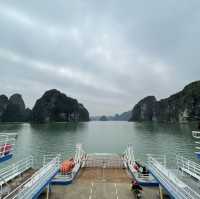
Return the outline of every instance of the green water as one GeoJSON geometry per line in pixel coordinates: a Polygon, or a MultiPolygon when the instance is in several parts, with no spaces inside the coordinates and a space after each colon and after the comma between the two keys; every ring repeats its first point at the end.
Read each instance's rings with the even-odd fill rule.
{"type": "Polygon", "coordinates": [[[87,123],[79,123],[75,124],[69,123],[35,124],[19,123],[21,124],[0,124],[0,133],[18,133],[18,138],[15,147],[16,148],[14,157],[9,163],[13,161],[18,160],[29,155],[32,155],[39,159],[45,154],[50,153],[62,153],[66,157],[70,157],[74,151],[76,143],[82,143],[86,152],[103,152],[122,153],[124,150],[127,144],[132,143],[134,148],[137,159],[145,160],[148,153],[159,154],[166,154],[169,159],[174,159],[176,154],[180,154],[195,160],[196,159],[194,154],[195,148],[195,141],[190,132],[195,129],[196,124],[166,124],[144,123],[114,122],[89,122],[87,123]]]}

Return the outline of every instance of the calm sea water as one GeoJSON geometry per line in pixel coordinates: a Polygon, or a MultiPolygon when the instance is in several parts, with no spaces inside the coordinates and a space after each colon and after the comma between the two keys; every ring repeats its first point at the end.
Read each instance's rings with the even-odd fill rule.
{"type": "Polygon", "coordinates": [[[196,160],[194,153],[195,149],[195,141],[190,132],[195,129],[196,124],[166,124],[144,123],[114,122],[90,122],[86,123],[63,123],[41,124],[36,124],[18,123],[12,124],[8,123],[4,124],[0,124],[0,133],[18,133],[18,137],[15,148],[16,148],[14,158],[7,163],[21,159],[32,154],[38,161],[44,154],[53,153],[62,153],[66,158],[71,156],[74,152],[76,143],[82,143],[86,152],[101,152],[122,153],[127,145],[127,144],[132,143],[135,151],[136,158],[145,161],[146,159],[146,154],[150,153],[157,154],[166,154],[170,160],[170,164],[172,164],[176,154],[180,154],[191,159],[196,160]]]}

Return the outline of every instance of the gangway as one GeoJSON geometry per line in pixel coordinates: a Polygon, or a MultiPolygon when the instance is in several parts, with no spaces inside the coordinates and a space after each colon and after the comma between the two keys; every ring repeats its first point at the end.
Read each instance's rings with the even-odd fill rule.
{"type": "Polygon", "coordinates": [[[46,164],[40,169],[36,172],[28,179],[23,183],[21,184],[15,189],[7,195],[4,199],[36,199],[43,191],[47,186],[48,190],[47,188],[47,194],[48,196],[49,186],[50,184],[52,179],[57,173],[59,169],[59,156],[58,156],[54,158],[53,158],[50,162],[46,164]]]}
{"type": "Polygon", "coordinates": [[[10,159],[12,158],[14,149],[15,141],[16,143],[17,134],[13,133],[0,133],[0,163],[10,159]]]}
{"type": "Polygon", "coordinates": [[[9,182],[14,179],[18,176],[22,175],[22,174],[31,169],[33,169],[33,157],[31,156],[14,163],[7,167],[0,170],[0,198],[5,194],[5,190],[10,191],[12,190],[11,186],[9,182]]]}
{"type": "Polygon", "coordinates": [[[177,175],[173,172],[167,168],[166,163],[166,158],[165,156],[153,155],[148,155],[148,167],[150,171],[159,182],[159,183],[168,193],[172,198],[177,199],[200,199],[200,195],[185,183],[177,177],[177,175]]]}

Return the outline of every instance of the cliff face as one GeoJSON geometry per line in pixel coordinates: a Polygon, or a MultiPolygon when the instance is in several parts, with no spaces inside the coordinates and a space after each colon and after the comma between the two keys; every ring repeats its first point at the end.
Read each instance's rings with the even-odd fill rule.
{"type": "Polygon", "coordinates": [[[149,96],[142,99],[138,104],[137,103],[133,109],[132,114],[131,120],[134,121],[147,121],[152,120],[153,115],[153,111],[156,100],[157,99],[153,96],[149,96]]]}
{"type": "Polygon", "coordinates": [[[28,122],[32,121],[37,122],[60,121],[89,121],[89,114],[86,108],[81,104],[79,104],[77,100],[68,97],[64,94],[54,89],[46,92],[36,103],[33,110],[26,108],[23,98],[20,94],[13,94],[8,100],[8,97],[4,95],[0,95],[0,122],[28,122]]]}
{"type": "Polygon", "coordinates": [[[26,112],[25,105],[24,101],[21,95],[19,94],[13,94],[9,99],[5,96],[4,95],[0,96],[0,121],[5,122],[23,122],[27,120],[26,116],[26,112]]]}
{"type": "Polygon", "coordinates": [[[37,100],[33,110],[32,118],[34,122],[41,122],[60,121],[89,121],[89,114],[86,108],[81,104],[79,104],[77,100],[66,96],[66,95],[55,89],[53,89],[44,93],[44,94],[41,98],[37,100]]]}
{"type": "Polygon", "coordinates": [[[198,81],[190,84],[186,86],[183,90],[178,93],[173,95],[168,98],[157,101],[156,100],[153,96],[145,98],[135,105],[132,112],[132,116],[130,121],[147,121],[170,122],[181,122],[194,121],[198,119],[200,119],[200,81],[198,81]]]}
{"type": "Polygon", "coordinates": [[[8,97],[4,95],[0,95],[0,123],[2,120],[3,115],[7,108],[8,104],[8,97]]]}

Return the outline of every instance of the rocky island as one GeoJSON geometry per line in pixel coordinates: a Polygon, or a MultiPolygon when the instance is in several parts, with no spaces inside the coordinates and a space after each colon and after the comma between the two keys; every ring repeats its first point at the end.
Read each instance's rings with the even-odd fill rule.
{"type": "Polygon", "coordinates": [[[130,121],[146,121],[169,122],[182,122],[195,121],[200,119],[200,81],[196,81],[188,85],[181,91],[165,99],[164,99],[157,101],[155,97],[154,96],[150,96],[146,97],[137,103],[134,107],[132,111],[132,115],[130,121]]]}
{"type": "Polygon", "coordinates": [[[0,95],[0,122],[54,122],[52,121],[61,122],[66,122],[73,121],[71,122],[85,121],[89,121],[89,113],[86,108],[75,99],[68,97],[63,93],[55,89],[53,89],[44,93],[44,94],[41,98],[37,100],[32,110],[26,107],[23,99],[20,94],[13,94],[8,100],[8,97],[4,95],[0,95]]]}
{"type": "Polygon", "coordinates": [[[33,108],[32,113],[32,117],[34,122],[46,122],[55,121],[59,122],[68,121],[89,121],[89,113],[86,108],[75,99],[68,97],[63,93],[55,89],[53,89],[44,93],[44,94],[41,98],[36,101],[36,103],[33,108]]]}
{"type": "Polygon", "coordinates": [[[0,121],[3,122],[22,122],[29,121],[31,118],[31,110],[27,108],[26,110],[25,105],[23,98],[20,94],[13,94],[8,100],[8,97],[4,95],[0,95],[0,121]]]}

